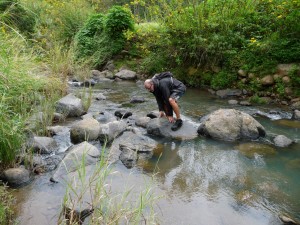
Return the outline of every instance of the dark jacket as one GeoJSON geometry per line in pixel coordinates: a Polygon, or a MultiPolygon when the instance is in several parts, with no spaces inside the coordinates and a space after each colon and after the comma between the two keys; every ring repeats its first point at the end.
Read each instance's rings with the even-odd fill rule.
{"type": "Polygon", "coordinates": [[[169,98],[172,93],[175,92],[181,92],[185,93],[186,89],[185,85],[181,82],[173,77],[172,78],[168,77],[170,78],[164,78],[160,80],[154,79],[152,79],[152,80],[154,84],[154,91],[153,93],[156,99],[158,105],[159,111],[163,111],[165,112],[167,116],[173,116],[173,110],[169,102],[169,98]]]}

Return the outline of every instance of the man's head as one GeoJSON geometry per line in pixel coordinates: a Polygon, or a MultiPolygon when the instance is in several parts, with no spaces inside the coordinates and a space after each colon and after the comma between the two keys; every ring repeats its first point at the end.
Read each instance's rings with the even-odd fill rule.
{"type": "Polygon", "coordinates": [[[153,92],[154,90],[154,84],[152,80],[151,79],[147,79],[146,81],[145,79],[144,86],[148,91],[153,92]]]}

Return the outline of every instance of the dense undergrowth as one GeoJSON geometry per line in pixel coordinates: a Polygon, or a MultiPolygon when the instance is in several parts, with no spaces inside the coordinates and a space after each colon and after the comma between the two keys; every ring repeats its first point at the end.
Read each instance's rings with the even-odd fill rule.
{"type": "MultiPolygon", "coordinates": [[[[4,168],[13,164],[26,137],[26,121],[33,113],[41,111],[47,113],[44,125],[51,123],[54,103],[66,90],[66,82],[69,76],[76,76],[82,79],[88,75],[88,70],[96,68],[101,69],[107,61],[114,59],[117,66],[126,65],[142,74],[150,76],[158,72],[169,70],[190,86],[209,86],[215,89],[234,87],[244,88],[256,92],[263,90],[256,78],[275,72],[276,65],[280,63],[299,63],[300,55],[300,2],[296,0],[211,0],[203,1],[181,0],[134,0],[71,0],[67,1],[53,0],[0,0],[0,118],[1,122],[0,133],[0,165],[4,168]],[[247,83],[240,82],[236,73],[239,69],[255,74],[255,78],[247,83]]],[[[272,90],[283,97],[285,87],[290,87],[293,91],[294,96],[300,95],[299,67],[295,67],[290,74],[291,82],[287,84],[278,80],[272,90]]],[[[29,132],[43,133],[42,129],[29,132]]]]}

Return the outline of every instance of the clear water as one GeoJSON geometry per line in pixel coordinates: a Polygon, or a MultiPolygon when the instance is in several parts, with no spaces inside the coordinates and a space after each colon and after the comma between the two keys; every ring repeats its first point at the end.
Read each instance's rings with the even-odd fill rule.
{"type": "MultiPolygon", "coordinates": [[[[193,140],[187,140],[183,141],[166,139],[159,140],[164,148],[154,154],[152,159],[141,163],[135,168],[128,170],[121,164],[116,164],[116,168],[122,176],[113,179],[113,190],[117,192],[122,191],[125,182],[128,186],[143,188],[154,173],[156,174],[153,185],[156,196],[163,196],[155,206],[159,224],[220,225],[245,224],[249,225],[256,224],[282,224],[278,218],[279,214],[287,214],[300,221],[300,127],[298,122],[281,121],[258,117],[257,119],[265,128],[268,135],[283,134],[297,142],[287,148],[280,148],[272,147],[276,150],[276,154],[263,156],[258,154],[248,157],[241,153],[237,148],[240,143],[226,143],[199,137],[193,140]]],[[[31,185],[14,192],[18,200],[17,208],[20,224],[56,224],[55,216],[62,200],[63,191],[51,185],[48,180],[49,174],[37,178],[31,185]]],[[[134,116],[144,116],[149,112],[157,109],[154,97],[144,89],[142,83],[125,82],[102,83],[93,89],[95,93],[101,92],[108,96],[107,101],[99,101],[90,108],[90,112],[97,112],[107,109],[111,111],[119,107],[125,106],[133,112],[134,116]],[[145,97],[146,101],[140,104],[128,104],[132,96],[140,96],[145,97]]],[[[179,100],[183,119],[192,121],[195,125],[199,124],[199,117],[220,108],[234,108],[251,114],[258,110],[266,112],[278,106],[259,106],[245,107],[228,105],[227,100],[220,99],[203,90],[193,89],[188,89],[186,94],[179,100]]]]}

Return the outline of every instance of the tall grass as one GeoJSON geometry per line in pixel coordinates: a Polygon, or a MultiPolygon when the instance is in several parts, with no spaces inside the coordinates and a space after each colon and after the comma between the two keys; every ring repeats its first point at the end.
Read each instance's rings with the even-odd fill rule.
{"type": "Polygon", "coordinates": [[[13,212],[12,208],[14,203],[14,200],[10,193],[9,194],[5,186],[0,186],[0,225],[8,225],[13,224],[13,212]]]}
{"type": "Polygon", "coordinates": [[[125,184],[121,194],[112,193],[110,190],[109,177],[114,175],[116,172],[113,165],[109,164],[105,156],[105,145],[102,150],[102,154],[98,163],[92,167],[94,169],[87,169],[86,164],[85,155],[80,159],[74,159],[74,164],[77,165],[77,170],[76,174],[68,177],[67,187],[62,208],[62,212],[59,219],[59,224],[80,224],[80,217],[83,218],[89,214],[91,214],[89,218],[89,224],[99,225],[118,224],[139,224],[143,223],[148,224],[155,224],[155,216],[153,207],[158,197],[153,196],[153,183],[149,182],[145,182],[145,189],[139,193],[134,193],[133,188],[126,188],[125,184]],[[87,196],[90,200],[89,204],[89,209],[82,210],[80,214],[78,211],[82,203],[86,200],[87,196]]]}

